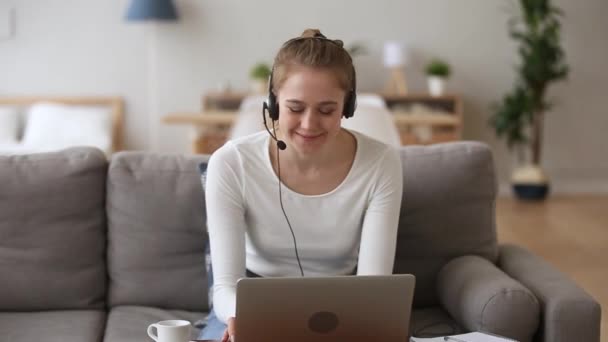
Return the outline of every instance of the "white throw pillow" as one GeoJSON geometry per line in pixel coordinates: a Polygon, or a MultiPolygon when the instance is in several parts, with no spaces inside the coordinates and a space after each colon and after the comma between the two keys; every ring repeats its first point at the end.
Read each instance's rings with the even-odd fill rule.
{"type": "Polygon", "coordinates": [[[366,105],[358,104],[357,108],[353,117],[347,119],[343,118],[342,121],[342,127],[362,133],[370,137],[383,142],[389,145],[397,147],[401,146],[401,143],[399,131],[394,121],[393,116],[386,107],[382,107],[375,103],[371,105],[366,105]]]}
{"type": "Polygon", "coordinates": [[[382,97],[377,94],[371,93],[357,93],[357,106],[372,107],[387,108],[385,102],[382,97]]]}
{"type": "Polygon", "coordinates": [[[39,103],[30,107],[23,139],[24,146],[44,150],[54,150],[77,146],[93,146],[99,148],[107,153],[111,148],[111,109],[107,107],[91,106],[76,106],[48,103],[39,103]]]}
{"type": "Polygon", "coordinates": [[[0,143],[12,144],[18,142],[19,124],[19,113],[17,109],[18,108],[5,106],[0,106],[0,143]]]}

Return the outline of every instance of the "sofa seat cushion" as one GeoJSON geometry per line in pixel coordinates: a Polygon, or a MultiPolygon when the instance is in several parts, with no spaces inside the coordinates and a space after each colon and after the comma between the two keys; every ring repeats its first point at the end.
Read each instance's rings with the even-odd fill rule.
{"type": "MultiPolygon", "coordinates": [[[[200,330],[201,325],[199,324],[207,315],[207,313],[178,310],[167,310],[150,307],[138,306],[117,306],[110,311],[106,328],[104,342],[121,342],[142,341],[147,339],[147,327],[151,324],[163,320],[180,319],[190,321],[193,325],[191,337],[196,338],[200,330]]],[[[410,334],[419,337],[427,337],[442,336],[450,334],[456,334],[465,332],[446,312],[439,307],[433,307],[413,310],[410,326],[410,334]]]]}
{"type": "Polygon", "coordinates": [[[140,306],[117,306],[110,311],[105,333],[104,341],[111,342],[120,342],[149,341],[150,339],[147,334],[147,329],[149,325],[163,320],[169,320],[178,319],[190,321],[193,325],[191,332],[191,338],[197,338],[200,329],[194,326],[195,323],[204,319],[208,313],[177,310],[167,310],[150,307],[140,306]]]}
{"type": "Polygon", "coordinates": [[[0,312],[0,340],[14,342],[30,342],[34,341],[55,342],[97,342],[102,341],[106,317],[105,311],[89,310],[70,310],[68,311],[17,312],[0,312]]]}
{"type": "Polygon", "coordinates": [[[462,333],[466,332],[463,328],[456,323],[446,311],[439,307],[428,307],[430,308],[417,309],[413,310],[410,325],[410,334],[415,337],[435,337],[462,333]]]}

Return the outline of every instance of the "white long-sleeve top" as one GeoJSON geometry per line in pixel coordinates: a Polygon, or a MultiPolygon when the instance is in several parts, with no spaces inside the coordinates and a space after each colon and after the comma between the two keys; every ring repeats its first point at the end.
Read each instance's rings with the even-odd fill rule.
{"type": "MultiPolygon", "coordinates": [[[[330,192],[319,195],[303,195],[281,185],[284,208],[295,234],[302,268],[306,276],[342,275],[349,274],[357,267],[357,275],[380,275],[392,273],[403,184],[401,160],[396,149],[352,130],[357,142],[356,154],[350,171],[342,183],[330,192]]],[[[227,142],[211,156],[208,164],[206,184],[206,199],[207,219],[214,279],[213,298],[214,311],[223,323],[236,314],[236,281],[245,276],[246,269],[265,277],[286,276],[299,276],[300,272],[295,254],[293,239],[279,203],[279,180],[273,169],[269,154],[270,137],[265,131],[227,142]]]]}

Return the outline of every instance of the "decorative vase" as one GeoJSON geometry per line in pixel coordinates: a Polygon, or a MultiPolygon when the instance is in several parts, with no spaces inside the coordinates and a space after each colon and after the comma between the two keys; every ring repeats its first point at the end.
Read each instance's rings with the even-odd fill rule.
{"type": "Polygon", "coordinates": [[[518,199],[540,201],[545,200],[549,192],[550,184],[548,178],[540,166],[532,164],[516,168],[513,172],[511,181],[514,193],[518,199]]]}
{"type": "Polygon", "coordinates": [[[427,80],[428,82],[429,93],[433,96],[440,96],[444,94],[445,88],[445,78],[437,76],[429,76],[427,80]]]}

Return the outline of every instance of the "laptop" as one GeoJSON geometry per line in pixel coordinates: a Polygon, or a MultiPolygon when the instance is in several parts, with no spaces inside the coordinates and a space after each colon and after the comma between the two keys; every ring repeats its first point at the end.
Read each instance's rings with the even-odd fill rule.
{"type": "Polygon", "coordinates": [[[356,342],[360,341],[407,342],[409,338],[409,325],[416,278],[408,273],[403,275],[373,276],[290,277],[278,278],[242,278],[237,283],[236,320],[236,341],[241,342],[261,342],[278,341],[301,342],[356,342]]]}

